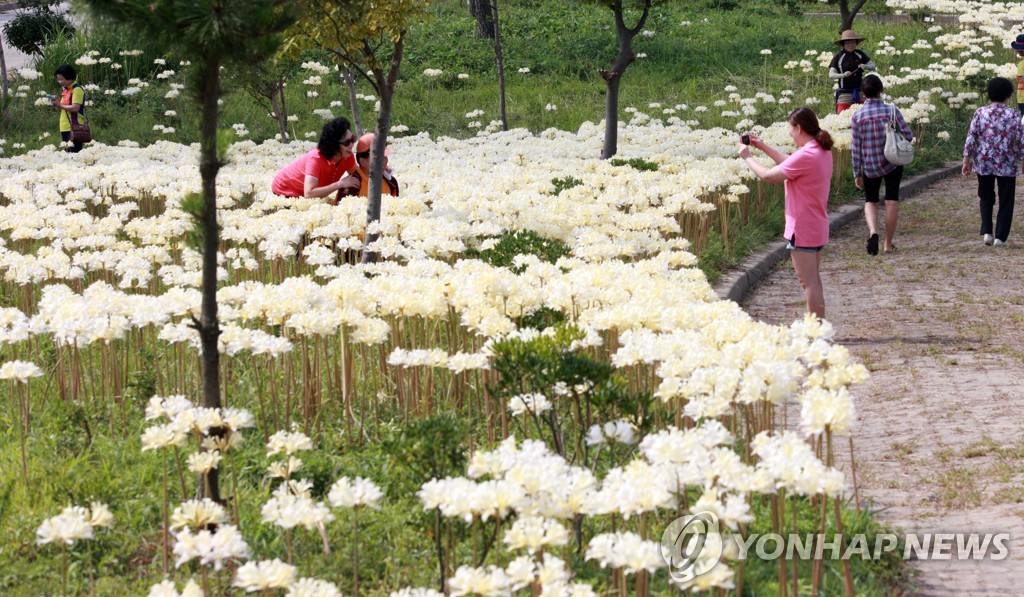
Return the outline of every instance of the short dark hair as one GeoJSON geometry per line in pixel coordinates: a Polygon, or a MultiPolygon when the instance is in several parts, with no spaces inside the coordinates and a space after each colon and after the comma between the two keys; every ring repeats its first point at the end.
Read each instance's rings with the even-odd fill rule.
{"type": "Polygon", "coordinates": [[[343,117],[338,117],[329,121],[324,125],[319,138],[318,144],[318,148],[322,156],[330,160],[340,152],[340,143],[352,126],[347,119],[343,117]]]}
{"type": "Polygon", "coordinates": [[[370,156],[370,151],[366,151],[364,152],[358,152],[356,155],[357,159],[368,159],[370,156]]]}
{"type": "Polygon", "coordinates": [[[860,88],[865,97],[874,99],[879,97],[884,88],[882,81],[877,75],[869,74],[862,79],[861,88],[860,88]]]}
{"type": "Polygon", "coordinates": [[[986,91],[989,100],[993,102],[1004,102],[1014,93],[1013,85],[1008,79],[1001,77],[995,77],[988,80],[986,91]]]}
{"type": "Polygon", "coordinates": [[[73,66],[69,64],[63,64],[55,69],[54,76],[62,76],[66,80],[73,81],[77,79],[77,74],[73,66]]]}

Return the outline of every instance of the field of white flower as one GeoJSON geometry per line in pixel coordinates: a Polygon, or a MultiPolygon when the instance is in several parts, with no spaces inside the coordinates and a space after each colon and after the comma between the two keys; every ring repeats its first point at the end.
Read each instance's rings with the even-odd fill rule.
{"type": "MultiPolygon", "coordinates": [[[[620,133],[623,163],[595,159],[604,127],[587,123],[576,132],[483,131],[465,140],[414,134],[392,142],[403,194],[383,201],[378,264],[357,264],[365,233],[365,200],[346,199],[338,206],[270,194],[271,174],[307,148],[299,144],[237,140],[218,179],[222,247],[219,291],[224,409],[202,409],[191,400],[199,386],[198,337],[190,322],[200,313],[200,260],[186,203],[199,188],[196,147],[174,143],[95,145],[72,157],[51,146],[0,159],[0,343],[4,346],[0,493],[1,591],[189,595],[258,591],[290,595],[391,594],[513,595],[662,594],[677,589],[847,592],[872,574],[843,561],[831,569],[783,560],[757,564],[726,548],[721,559],[697,560],[698,577],[670,580],[660,538],[671,519],[706,511],[717,516],[727,537],[761,531],[838,531],[859,521],[848,513],[856,479],[835,468],[836,441],[855,426],[852,387],[868,375],[831,336],[831,325],[807,317],[786,328],[755,322],[734,303],[717,300],[693,256],[713,231],[728,235],[729,219],[766,206],[768,192],[734,156],[737,130],[755,129],[772,145],[787,146],[784,126],[760,126],[748,117],[795,101],[793,92],[741,94],[723,86],[720,106],[729,126],[704,126],[707,105],[632,110],[620,133]],[[218,470],[225,503],[196,499],[195,473],[218,470]],[[97,580],[93,570],[120,569],[97,580]]],[[[1024,21],[1020,5],[888,0],[901,10],[961,13],[962,31],[933,30],[934,37],[901,50],[882,40],[874,55],[932,50],[929,64],[882,75],[919,139],[935,111],[969,109],[978,97],[960,83],[970,77],[1012,74],[1005,25],[1024,21]]],[[[848,162],[850,113],[821,119],[837,140],[837,165],[848,162]]]]}

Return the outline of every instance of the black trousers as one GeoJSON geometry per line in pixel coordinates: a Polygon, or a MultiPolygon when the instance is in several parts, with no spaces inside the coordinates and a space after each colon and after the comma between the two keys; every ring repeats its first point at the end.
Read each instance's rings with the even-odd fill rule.
{"type": "MultiPolygon", "coordinates": [[[[84,144],[79,142],[75,142],[72,146],[64,148],[66,152],[76,153],[82,150],[84,144]]],[[[61,132],[62,140],[66,143],[71,140],[71,132],[61,132]]]]}
{"type": "Polygon", "coordinates": [[[995,204],[997,187],[999,205],[994,234],[995,238],[1005,242],[1009,235],[1012,222],[1015,199],[1015,192],[1016,176],[979,175],[978,180],[978,194],[980,202],[981,228],[980,235],[993,234],[993,208],[995,204]]]}

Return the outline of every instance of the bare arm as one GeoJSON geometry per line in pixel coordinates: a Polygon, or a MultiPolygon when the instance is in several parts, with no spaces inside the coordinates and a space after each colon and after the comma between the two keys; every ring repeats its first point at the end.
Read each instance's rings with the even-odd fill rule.
{"type": "Polygon", "coordinates": [[[763,152],[777,164],[779,164],[788,159],[789,155],[779,150],[767,145],[757,136],[753,134],[750,134],[750,146],[758,149],[763,152]]]}
{"type": "Polygon", "coordinates": [[[744,160],[753,173],[763,180],[770,183],[781,182],[788,178],[779,165],[771,168],[766,167],[752,157],[749,146],[741,144],[738,149],[740,157],[744,160]]]}
{"type": "Polygon", "coordinates": [[[342,188],[348,188],[354,185],[358,186],[359,182],[353,176],[346,176],[331,184],[323,186],[318,186],[318,178],[310,175],[306,175],[304,181],[304,191],[303,196],[307,198],[323,198],[328,197],[342,188]]]}

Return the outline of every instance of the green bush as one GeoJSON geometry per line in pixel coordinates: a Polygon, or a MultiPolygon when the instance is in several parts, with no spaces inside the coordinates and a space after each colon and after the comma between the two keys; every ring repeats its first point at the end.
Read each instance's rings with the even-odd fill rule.
{"type": "Polygon", "coordinates": [[[26,54],[42,55],[45,47],[52,41],[57,38],[70,35],[75,32],[75,28],[64,16],[46,11],[32,11],[18,14],[3,27],[5,39],[10,45],[26,54]]]}

